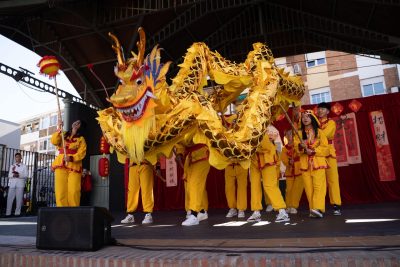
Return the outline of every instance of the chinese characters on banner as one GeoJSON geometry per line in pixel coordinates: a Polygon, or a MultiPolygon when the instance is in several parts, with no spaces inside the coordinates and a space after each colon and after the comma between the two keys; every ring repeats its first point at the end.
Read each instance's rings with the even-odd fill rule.
{"type": "Polygon", "coordinates": [[[175,160],[175,156],[174,154],[168,159],[166,159],[166,186],[169,187],[177,186],[177,165],[175,160]]]}
{"type": "Polygon", "coordinates": [[[357,164],[362,162],[358,136],[357,123],[355,113],[350,113],[338,117],[332,118],[336,123],[336,131],[334,139],[334,145],[336,150],[336,154],[337,162],[339,167],[343,166],[347,166],[350,164],[357,164]]]}
{"type": "Polygon", "coordinates": [[[395,181],[395,175],[393,163],[392,156],[388,139],[387,132],[383,115],[382,110],[370,112],[370,121],[375,144],[377,158],[380,181],[395,181]]]}

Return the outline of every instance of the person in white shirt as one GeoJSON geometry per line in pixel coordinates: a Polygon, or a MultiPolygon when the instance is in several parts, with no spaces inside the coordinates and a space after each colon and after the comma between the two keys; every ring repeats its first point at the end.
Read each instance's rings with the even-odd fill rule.
{"type": "Polygon", "coordinates": [[[14,200],[16,198],[15,216],[19,216],[21,213],[21,206],[22,206],[25,183],[28,176],[28,173],[26,165],[22,163],[22,158],[21,153],[15,153],[15,162],[10,168],[8,178],[9,176],[9,181],[8,185],[9,187],[8,192],[7,203],[6,216],[10,216],[14,200]]]}

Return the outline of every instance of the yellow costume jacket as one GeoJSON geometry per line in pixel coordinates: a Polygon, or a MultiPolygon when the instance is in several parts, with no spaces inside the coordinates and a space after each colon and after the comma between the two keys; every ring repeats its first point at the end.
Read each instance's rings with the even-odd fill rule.
{"type": "Polygon", "coordinates": [[[86,155],[86,151],[87,147],[85,140],[83,136],[74,137],[66,136],[64,135],[66,150],[66,154],[68,157],[72,157],[73,162],[64,163],[64,150],[62,144],[61,132],[55,132],[51,138],[51,143],[58,148],[59,154],[55,159],[52,165],[52,169],[54,170],[58,168],[64,168],[76,172],[82,172],[82,161],[86,155]]]}
{"type": "Polygon", "coordinates": [[[283,148],[281,154],[281,160],[286,167],[285,176],[287,178],[294,178],[301,175],[300,164],[300,158],[293,145],[286,144],[283,148]],[[289,163],[290,159],[293,159],[293,164],[289,163]]]}
{"type": "Polygon", "coordinates": [[[333,143],[334,137],[336,130],[336,122],[331,119],[323,119],[325,120],[320,120],[320,127],[322,131],[328,140],[329,147],[330,151],[330,153],[329,157],[336,158],[336,151],[333,143]]]}
{"type": "Polygon", "coordinates": [[[262,141],[257,151],[254,155],[251,160],[253,165],[259,166],[258,167],[258,169],[261,170],[265,168],[265,167],[277,165],[279,162],[279,158],[277,153],[276,146],[269,140],[268,136],[265,136],[262,141]]]}
{"type": "MultiPolygon", "coordinates": [[[[315,153],[312,155],[307,155],[303,149],[299,147],[300,141],[296,136],[294,140],[295,148],[297,152],[300,156],[300,169],[305,172],[311,168],[311,170],[322,169],[327,169],[328,167],[326,157],[329,156],[330,151],[329,150],[328,141],[326,137],[320,129],[318,129],[318,136],[316,139],[315,137],[310,140],[305,140],[307,148],[312,149],[315,153]]],[[[300,130],[298,135],[302,136],[302,132],[300,130]]]]}

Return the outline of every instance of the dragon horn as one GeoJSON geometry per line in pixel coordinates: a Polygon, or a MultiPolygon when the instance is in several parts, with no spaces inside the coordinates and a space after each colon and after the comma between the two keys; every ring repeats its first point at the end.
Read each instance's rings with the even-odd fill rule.
{"type": "Polygon", "coordinates": [[[117,37],[110,32],[108,34],[114,42],[115,44],[116,45],[112,45],[113,50],[116,52],[119,66],[124,66],[125,64],[125,62],[123,58],[121,46],[119,41],[117,37]]]}
{"type": "Polygon", "coordinates": [[[144,60],[145,47],[146,41],[145,33],[142,27],[139,27],[138,31],[140,38],[140,39],[137,43],[138,50],[137,65],[138,66],[140,67],[143,64],[144,60]]]}

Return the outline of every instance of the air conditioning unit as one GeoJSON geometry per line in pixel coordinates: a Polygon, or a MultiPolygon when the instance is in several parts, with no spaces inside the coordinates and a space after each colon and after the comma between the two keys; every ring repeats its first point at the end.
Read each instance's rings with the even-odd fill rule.
{"type": "Polygon", "coordinates": [[[301,68],[299,64],[294,64],[293,66],[293,70],[294,74],[298,74],[301,75],[301,68]]]}
{"type": "Polygon", "coordinates": [[[395,93],[399,92],[399,87],[391,87],[390,89],[390,93],[395,93]]]}

